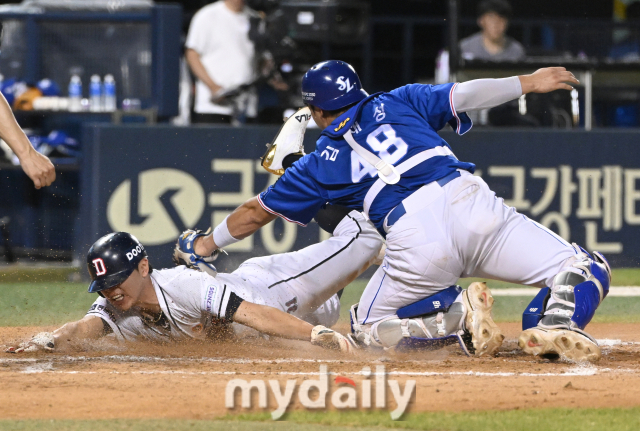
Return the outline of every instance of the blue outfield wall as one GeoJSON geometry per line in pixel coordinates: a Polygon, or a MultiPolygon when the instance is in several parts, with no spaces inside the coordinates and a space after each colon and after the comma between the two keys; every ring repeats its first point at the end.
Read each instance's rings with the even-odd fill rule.
{"type": "MultiPolygon", "coordinates": [[[[265,151],[265,145],[278,131],[278,127],[253,127],[237,128],[205,126],[187,128],[163,126],[92,124],[83,129],[83,145],[86,150],[81,171],[81,207],[75,256],[83,262],[88,248],[97,238],[111,231],[124,230],[135,234],[149,251],[151,263],[157,267],[170,266],[173,246],[177,235],[188,227],[207,228],[218,223],[236,207],[263,190],[277,178],[260,169],[259,158],[265,151]]],[[[614,266],[636,267],[640,261],[640,131],[589,131],[473,130],[462,138],[450,132],[442,133],[459,159],[476,163],[479,173],[496,193],[521,213],[538,221],[572,242],[603,252],[614,266]]],[[[218,266],[220,271],[230,271],[250,257],[296,250],[326,237],[314,222],[305,228],[278,219],[253,236],[227,249],[230,255],[220,259],[218,266]]],[[[312,151],[319,131],[309,130],[305,139],[306,152],[312,151]]]]}

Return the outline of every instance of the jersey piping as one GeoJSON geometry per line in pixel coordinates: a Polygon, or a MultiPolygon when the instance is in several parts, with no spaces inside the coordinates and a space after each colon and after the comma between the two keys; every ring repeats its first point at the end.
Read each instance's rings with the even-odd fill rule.
{"type": "Polygon", "coordinates": [[[270,289],[279,284],[288,282],[308,273],[312,271],[335,257],[341,253],[349,247],[359,236],[362,231],[361,227],[357,220],[352,217],[348,215],[347,216],[355,222],[359,230],[357,234],[342,248],[336,252],[332,255],[310,268],[294,276],[284,279],[272,284],[267,288],[270,289]]]}
{"type": "Polygon", "coordinates": [[[290,219],[283,215],[271,209],[264,204],[260,196],[260,194],[257,195],[257,196],[259,204],[261,205],[264,210],[270,213],[280,217],[286,220],[286,221],[295,223],[303,227],[307,227],[307,224],[302,223],[295,220],[290,219]]]}

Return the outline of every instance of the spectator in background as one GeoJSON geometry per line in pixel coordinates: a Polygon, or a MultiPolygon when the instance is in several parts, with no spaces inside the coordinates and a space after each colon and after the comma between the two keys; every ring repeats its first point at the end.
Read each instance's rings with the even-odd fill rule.
{"type": "Polygon", "coordinates": [[[507,60],[519,60],[525,56],[525,51],[522,45],[512,38],[506,35],[506,32],[512,12],[510,4],[505,0],[483,0],[478,7],[478,15],[477,22],[481,31],[471,36],[460,41],[460,54],[462,58],[469,60],[475,59],[482,60],[502,61],[507,60]]]}
{"type": "Polygon", "coordinates": [[[195,94],[194,113],[191,123],[230,123],[237,110],[241,110],[249,118],[255,118],[257,109],[257,98],[255,89],[248,89],[233,97],[220,97],[224,93],[234,90],[253,81],[256,75],[254,43],[249,39],[250,18],[258,16],[256,12],[245,6],[244,0],[219,0],[200,9],[192,19],[187,37],[185,57],[190,68],[197,79],[195,94]]]}

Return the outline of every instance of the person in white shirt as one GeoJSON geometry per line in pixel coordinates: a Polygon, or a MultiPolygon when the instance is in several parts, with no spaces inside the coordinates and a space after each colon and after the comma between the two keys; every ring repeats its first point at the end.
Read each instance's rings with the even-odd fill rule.
{"type": "Polygon", "coordinates": [[[195,92],[194,113],[191,123],[230,123],[232,118],[238,111],[242,111],[249,119],[257,116],[257,95],[255,89],[248,89],[232,99],[223,97],[224,93],[255,81],[256,73],[254,43],[249,39],[250,19],[259,15],[245,5],[244,0],[219,0],[200,9],[194,16],[191,22],[186,42],[185,59],[197,79],[195,92]]]}

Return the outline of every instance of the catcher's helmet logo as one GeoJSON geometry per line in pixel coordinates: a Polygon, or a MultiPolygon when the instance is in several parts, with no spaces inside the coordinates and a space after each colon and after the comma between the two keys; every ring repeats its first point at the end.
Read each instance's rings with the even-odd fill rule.
{"type": "Polygon", "coordinates": [[[104,262],[102,258],[97,258],[93,260],[92,261],[92,262],[96,270],[96,275],[99,276],[105,275],[107,272],[104,262]]]}
{"type": "Polygon", "coordinates": [[[351,84],[348,77],[345,81],[344,76],[340,76],[336,81],[337,84],[339,84],[339,90],[342,91],[346,90],[347,93],[351,91],[355,86],[356,85],[351,84]]]}

